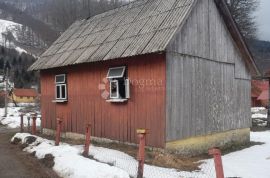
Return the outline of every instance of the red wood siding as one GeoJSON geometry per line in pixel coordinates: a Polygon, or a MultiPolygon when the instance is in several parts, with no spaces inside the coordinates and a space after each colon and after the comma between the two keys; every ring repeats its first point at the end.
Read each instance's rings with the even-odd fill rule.
{"type": "MultiPolygon", "coordinates": [[[[44,128],[56,129],[56,117],[64,118],[64,131],[80,133],[84,133],[85,124],[89,121],[92,125],[92,135],[98,137],[107,138],[124,142],[137,143],[136,128],[146,128],[150,130],[150,134],[147,137],[147,146],[164,147],[165,133],[165,87],[166,83],[165,78],[165,54],[154,54],[152,55],[146,55],[139,57],[132,57],[128,59],[86,64],[57,69],[45,70],[41,72],[42,114],[43,118],[44,128]],[[125,103],[109,103],[101,97],[102,91],[98,87],[106,77],[109,67],[120,66],[127,65],[128,77],[131,81],[131,98],[125,103]],[[68,102],[64,104],[51,103],[55,96],[55,87],[54,80],[55,74],[67,73],[68,97],[68,102]]],[[[109,88],[109,82],[105,86],[109,88]]]]}

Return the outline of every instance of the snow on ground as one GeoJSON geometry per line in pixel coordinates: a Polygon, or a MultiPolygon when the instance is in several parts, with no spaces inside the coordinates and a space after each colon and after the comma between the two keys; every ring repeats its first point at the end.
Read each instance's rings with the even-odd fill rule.
{"type": "Polygon", "coordinates": [[[252,113],[256,113],[260,111],[266,110],[266,108],[264,107],[252,107],[251,110],[252,113]]]}
{"type": "Polygon", "coordinates": [[[3,34],[8,34],[6,33],[11,32],[16,41],[17,39],[18,41],[18,30],[22,28],[22,25],[11,21],[5,20],[0,19],[0,45],[5,46],[8,48],[12,48],[16,50],[20,53],[25,52],[25,53],[27,52],[23,49],[15,45],[14,42],[6,42],[6,45],[5,42],[5,38],[3,34]]]}
{"type": "Polygon", "coordinates": [[[266,114],[254,113],[256,114],[252,114],[252,117],[253,119],[258,118],[267,118],[267,114],[266,114]]]}
{"type": "MultiPolygon", "coordinates": [[[[0,108],[0,123],[7,126],[7,127],[12,128],[19,128],[20,126],[20,117],[21,113],[20,110],[24,107],[15,107],[9,106],[7,112],[7,117],[2,117],[4,116],[5,108],[0,108]]],[[[34,113],[28,113],[24,116],[23,120],[25,128],[26,127],[28,123],[28,121],[27,117],[34,113]]],[[[40,126],[41,122],[40,119],[38,119],[36,121],[36,125],[39,126],[40,126]]],[[[30,122],[30,125],[32,125],[32,122],[30,122]]],[[[38,118],[39,118],[40,115],[38,115],[38,118]]],[[[28,105],[24,105],[22,106],[26,106],[28,105]]]]}
{"type": "Polygon", "coordinates": [[[255,125],[261,127],[265,127],[267,124],[267,109],[263,107],[255,107],[251,108],[251,109],[253,126],[255,125]]]}
{"type": "MultiPolygon", "coordinates": [[[[55,164],[53,168],[59,175],[63,177],[78,178],[82,177],[87,178],[111,178],[125,178],[130,176],[134,177],[136,175],[137,165],[137,161],[132,157],[122,152],[110,149],[99,147],[91,146],[89,155],[95,159],[95,160],[82,157],[81,154],[83,150],[83,145],[73,145],[73,146],[63,143],[58,146],[54,146],[54,141],[43,139],[38,136],[36,141],[23,150],[31,153],[35,151],[36,153],[36,157],[40,159],[45,157],[46,154],[52,154],[55,158],[55,164]]],[[[225,177],[260,178],[269,178],[270,174],[269,170],[270,166],[270,131],[264,132],[251,132],[251,141],[266,143],[265,144],[253,146],[245,149],[228,154],[222,157],[225,175],[225,177]]],[[[208,160],[203,160],[203,164],[201,166],[202,171],[192,172],[180,172],[174,169],[162,168],[154,166],[145,165],[144,178],[174,178],[178,177],[193,178],[210,178],[215,177],[213,159],[208,160]]],[[[31,134],[19,133],[12,138],[16,137],[22,139],[24,143],[27,137],[31,134]]]]}

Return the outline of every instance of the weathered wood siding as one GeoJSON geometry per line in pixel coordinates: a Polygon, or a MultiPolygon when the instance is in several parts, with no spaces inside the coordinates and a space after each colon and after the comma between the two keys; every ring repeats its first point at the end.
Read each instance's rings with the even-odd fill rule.
{"type": "MultiPolygon", "coordinates": [[[[55,129],[56,117],[64,118],[64,132],[84,133],[85,123],[92,123],[92,136],[111,139],[126,142],[137,143],[136,128],[145,128],[150,129],[150,133],[147,139],[147,146],[163,147],[165,138],[165,54],[158,55],[147,55],[140,57],[135,57],[127,59],[102,62],[73,66],[65,68],[47,70],[41,71],[42,112],[44,128],[55,129]],[[128,76],[131,81],[131,97],[127,103],[109,103],[101,97],[103,91],[99,89],[99,84],[103,84],[103,79],[106,77],[109,67],[127,65],[128,76]],[[55,74],[63,73],[67,73],[68,85],[68,103],[64,104],[51,103],[55,96],[55,87],[54,80],[55,74]]],[[[109,88],[109,82],[105,86],[109,88]]]]}
{"type": "Polygon", "coordinates": [[[166,136],[168,142],[173,140],[223,131],[240,128],[247,128],[251,125],[250,112],[250,73],[232,39],[219,13],[213,0],[198,0],[197,4],[183,27],[174,38],[167,48],[167,75],[167,99],[166,116],[167,120],[166,125],[167,134],[166,136]]]}

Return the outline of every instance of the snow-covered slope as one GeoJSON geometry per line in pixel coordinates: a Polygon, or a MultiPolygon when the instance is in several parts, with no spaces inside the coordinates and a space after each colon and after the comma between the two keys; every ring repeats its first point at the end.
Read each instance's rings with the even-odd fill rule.
{"type": "Polygon", "coordinates": [[[11,21],[5,20],[0,19],[0,45],[4,46],[8,48],[12,48],[17,50],[17,51],[21,53],[24,52],[26,53],[26,50],[16,45],[16,41],[17,43],[19,40],[19,34],[21,30],[23,27],[21,24],[15,23],[11,21]]]}

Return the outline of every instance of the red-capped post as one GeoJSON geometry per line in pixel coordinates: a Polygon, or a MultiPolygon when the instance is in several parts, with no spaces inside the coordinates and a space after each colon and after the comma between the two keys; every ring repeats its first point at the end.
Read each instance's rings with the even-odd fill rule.
{"type": "Polygon", "coordinates": [[[86,129],[85,134],[86,136],[84,149],[83,156],[88,157],[89,153],[90,142],[91,138],[91,124],[86,124],[86,129]]]}
{"type": "Polygon", "coordinates": [[[222,162],[221,153],[220,149],[216,148],[211,148],[213,149],[209,149],[208,154],[209,152],[209,155],[213,156],[215,165],[216,174],[216,178],[224,178],[224,174],[222,162]]]}
{"type": "Polygon", "coordinates": [[[55,146],[59,146],[61,133],[62,123],[63,122],[62,119],[58,118],[57,119],[57,126],[56,135],[55,142],[55,146]]]}
{"type": "Polygon", "coordinates": [[[137,178],[143,178],[144,167],[145,157],[145,150],[146,138],[147,130],[145,129],[137,129],[137,133],[139,140],[139,149],[137,158],[138,160],[138,169],[137,178]]]}
{"type": "Polygon", "coordinates": [[[20,119],[20,132],[23,133],[24,131],[24,127],[23,118],[23,114],[21,114],[20,117],[21,121],[20,119]]]}
{"type": "Polygon", "coordinates": [[[35,135],[36,135],[36,122],[37,116],[35,113],[32,117],[32,134],[35,135]]]}

